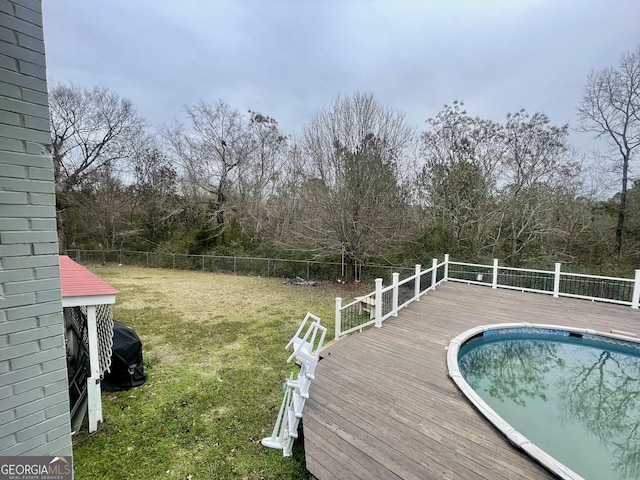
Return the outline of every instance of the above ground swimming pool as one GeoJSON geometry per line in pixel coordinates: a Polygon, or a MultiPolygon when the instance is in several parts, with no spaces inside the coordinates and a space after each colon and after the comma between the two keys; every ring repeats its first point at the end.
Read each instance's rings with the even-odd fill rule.
{"type": "Polygon", "coordinates": [[[640,343],[609,334],[604,334],[589,330],[547,325],[515,324],[499,324],[472,329],[453,339],[449,345],[447,355],[449,374],[471,403],[515,445],[521,448],[561,478],[599,480],[627,480],[640,478],[640,343]]]}

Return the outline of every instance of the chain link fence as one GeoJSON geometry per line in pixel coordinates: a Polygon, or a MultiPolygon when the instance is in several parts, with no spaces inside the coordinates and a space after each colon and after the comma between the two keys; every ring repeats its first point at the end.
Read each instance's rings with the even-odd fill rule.
{"type": "MultiPolygon", "coordinates": [[[[83,265],[100,264],[114,264],[152,268],[160,268],[184,270],[193,270],[244,275],[256,275],[268,277],[293,278],[299,277],[307,280],[332,281],[343,278],[345,266],[338,262],[331,262],[253,257],[209,255],[197,255],[118,250],[86,250],[72,249],[63,251],[63,253],[83,265]]],[[[358,266],[359,279],[365,283],[373,283],[374,278],[383,278],[386,285],[391,282],[392,272],[398,272],[402,275],[411,274],[412,268],[367,264],[358,266]]]]}

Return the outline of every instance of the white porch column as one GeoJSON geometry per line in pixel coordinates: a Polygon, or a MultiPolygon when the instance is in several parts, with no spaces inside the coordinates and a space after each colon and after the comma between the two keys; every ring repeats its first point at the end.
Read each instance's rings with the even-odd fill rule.
{"type": "Polygon", "coordinates": [[[103,422],[101,398],[100,375],[99,354],[96,309],[96,305],[87,305],[87,322],[90,364],[90,375],[87,381],[88,407],[89,427],[89,433],[97,431],[98,422],[103,422]]]}

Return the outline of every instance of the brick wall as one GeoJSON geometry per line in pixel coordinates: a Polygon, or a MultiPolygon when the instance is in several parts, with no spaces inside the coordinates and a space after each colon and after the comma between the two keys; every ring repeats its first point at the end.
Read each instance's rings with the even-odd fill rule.
{"type": "Polygon", "coordinates": [[[44,43],[40,0],[0,0],[0,455],[71,455],[69,406],[56,230],[53,167],[51,158],[44,43]]]}

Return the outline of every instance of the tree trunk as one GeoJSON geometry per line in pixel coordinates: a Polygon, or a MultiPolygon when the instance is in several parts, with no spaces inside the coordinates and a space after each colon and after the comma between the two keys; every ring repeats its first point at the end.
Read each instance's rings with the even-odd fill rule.
{"type": "Polygon", "coordinates": [[[511,266],[516,266],[517,248],[517,231],[514,220],[511,223],[511,247],[510,258],[511,266]]]}
{"type": "Polygon", "coordinates": [[[349,256],[348,255],[345,259],[345,274],[344,281],[347,283],[345,284],[349,284],[353,283],[354,279],[354,259],[349,256]]]}
{"type": "Polygon", "coordinates": [[[58,246],[60,253],[64,252],[67,248],[66,236],[65,235],[63,212],[58,209],[56,209],[57,228],[58,246]]]}
{"type": "Polygon", "coordinates": [[[622,244],[627,198],[628,169],[630,153],[628,150],[623,156],[622,182],[619,208],[618,213],[618,220],[616,228],[616,238],[615,251],[618,257],[620,257],[622,252],[622,244]]]}

